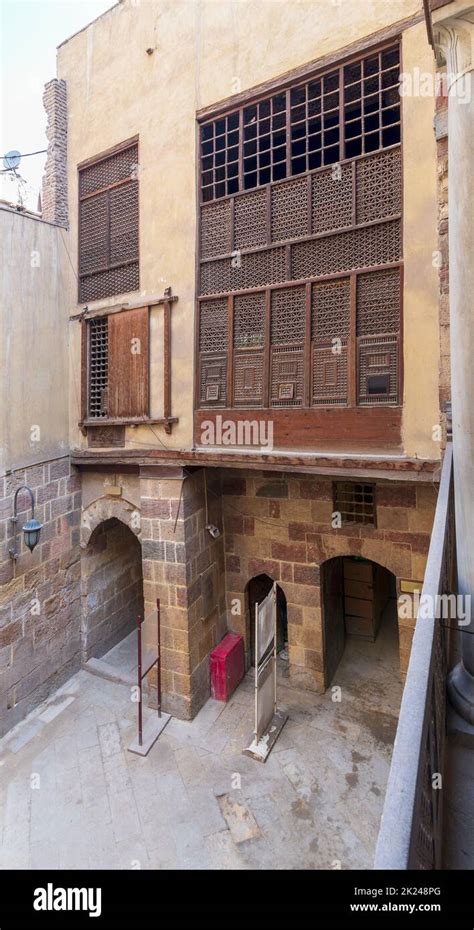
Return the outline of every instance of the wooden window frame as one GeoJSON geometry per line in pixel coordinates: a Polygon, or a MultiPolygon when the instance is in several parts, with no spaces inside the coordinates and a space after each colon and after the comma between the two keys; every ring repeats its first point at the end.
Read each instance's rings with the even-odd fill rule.
{"type": "Polygon", "coordinates": [[[377,506],[376,491],[377,485],[369,480],[361,479],[357,481],[349,480],[333,481],[332,486],[333,508],[333,513],[341,513],[341,526],[360,526],[377,528],[377,506]],[[364,521],[344,519],[344,513],[341,509],[338,502],[338,485],[352,485],[353,487],[360,486],[370,488],[372,492],[372,516],[374,518],[369,521],[364,521]]]}
{"type": "MultiPolygon", "coordinates": [[[[198,199],[200,207],[276,184],[281,181],[304,176],[309,172],[343,162],[346,158],[346,146],[358,138],[362,139],[361,152],[349,156],[347,160],[352,161],[358,157],[384,150],[392,145],[400,145],[402,140],[402,102],[399,98],[399,119],[385,128],[380,124],[379,129],[365,132],[363,126],[361,135],[347,139],[347,124],[344,115],[347,104],[344,97],[344,92],[347,86],[344,76],[344,70],[360,62],[362,70],[364,62],[377,56],[379,65],[377,74],[380,78],[378,90],[370,94],[361,93],[360,101],[364,103],[367,96],[378,96],[378,115],[398,104],[382,107],[382,93],[399,86],[399,81],[385,88],[381,87],[382,75],[394,70],[394,66],[382,68],[382,55],[397,48],[399,55],[398,71],[401,72],[401,43],[398,35],[382,43],[366,48],[354,55],[342,59],[338,62],[319,70],[308,69],[308,74],[292,82],[283,81],[264,93],[256,94],[251,91],[240,96],[238,105],[231,105],[214,116],[198,115],[197,175],[198,183],[198,199]],[[338,86],[339,100],[335,108],[339,115],[339,148],[338,157],[326,162],[324,158],[325,145],[322,138],[321,145],[322,160],[319,166],[309,167],[309,152],[306,153],[306,169],[293,173],[290,166],[294,157],[291,151],[293,127],[291,97],[292,92],[309,88],[311,83],[331,78],[338,74],[338,86]],[[244,144],[252,140],[244,139],[245,111],[250,107],[257,107],[269,103],[272,111],[272,100],[286,94],[286,173],[284,178],[274,179],[251,186],[245,187],[245,157],[244,144]],[[231,117],[238,117],[238,188],[207,199],[203,199],[202,169],[203,159],[210,156],[202,150],[208,140],[203,140],[203,133],[207,128],[227,121],[231,117]],[[380,144],[383,130],[399,126],[400,137],[397,142],[386,145],[379,144],[376,148],[365,150],[365,138],[378,131],[380,144]]],[[[225,159],[225,180],[217,181],[215,174],[212,183],[204,185],[204,190],[222,183],[227,184],[227,159],[225,159]]],[[[321,115],[328,115],[321,95],[322,105],[321,115]]],[[[372,115],[362,112],[361,122],[372,115]]],[[[322,127],[320,135],[329,131],[322,127]]],[[[306,124],[311,119],[306,112],[306,124]]],[[[362,81],[371,79],[363,75],[362,81]]],[[[256,138],[260,140],[261,134],[257,132],[256,138]]],[[[258,159],[258,171],[260,171],[260,159],[258,159]]],[[[280,131],[271,129],[269,133],[280,131]]],[[[269,149],[273,152],[273,142],[269,149]]],[[[224,151],[229,150],[226,144],[224,151]]],[[[218,166],[214,165],[214,173],[218,166]]]]}
{"type": "Polygon", "coordinates": [[[113,307],[83,313],[71,319],[79,319],[81,327],[81,416],[78,424],[84,434],[89,430],[102,427],[150,425],[163,425],[167,434],[171,433],[173,425],[179,422],[179,418],[172,415],[171,400],[171,307],[178,300],[178,296],[171,294],[171,288],[168,288],[163,297],[155,299],[148,304],[139,304],[135,306],[113,307]],[[147,412],[140,416],[127,415],[123,416],[111,416],[107,415],[91,417],[89,413],[90,379],[89,361],[90,357],[90,323],[99,319],[109,319],[119,315],[131,313],[138,310],[146,311],[147,325],[147,338],[146,375],[147,383],[146,402],[147,412]],[[151,417],[150,412],[151,350],[150,327],[150,312],[153,306],[163,306],[163,342],[163,417],[151,417]]]}

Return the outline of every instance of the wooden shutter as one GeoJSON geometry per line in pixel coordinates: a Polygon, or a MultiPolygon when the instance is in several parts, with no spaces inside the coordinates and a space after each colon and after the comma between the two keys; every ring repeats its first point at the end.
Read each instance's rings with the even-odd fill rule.
{"type": "Polygon", "coordinates": [[[108,320],[109,370],[108,413],[109,418],[128,417],[145,417],[149,415],[149,307],[144,307],[109,315],[108,320]]]}

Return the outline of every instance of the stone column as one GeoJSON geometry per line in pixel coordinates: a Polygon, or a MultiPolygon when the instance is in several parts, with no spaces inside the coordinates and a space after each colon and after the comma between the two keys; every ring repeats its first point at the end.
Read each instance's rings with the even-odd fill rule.
{"type": "MultiPolygon", "coordinates": [[[[435,37],[442,61],[446,62],[448,83],[448,173],[451,370],[456,537],[459,594],[474,596],[474,318],[473,310],[474,292],[474,38],[474,7],[457,16],[448,18],[435,25],[435,37]]],[[[450,674],[448,686],[452,704],[465,719],[474,725],[474,634],[474,617],[471,613],[471,622],[461,635],[462,659],[450,674]]]]}

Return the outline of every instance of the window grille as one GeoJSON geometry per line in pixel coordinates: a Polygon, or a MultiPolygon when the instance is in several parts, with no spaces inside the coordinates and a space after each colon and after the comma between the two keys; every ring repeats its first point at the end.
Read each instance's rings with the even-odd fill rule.
{"type": "Polygon", "coordinates": [[[399,45],[394,45],[354,61],[260,101],[243,106],[228,115],[201,124],[201,198],[203,203],[265,185],[361,155],[384,149],[400,142],[399,45]]]}
{"type": "Polygon", "coordinates": [[[375,526],[376,522],[375,499],[375,489],[374,485],[362,483],[342,482],[335,482],[334,487],[334,511],[341,514],[342,524],[362,524],[375,526]]]}
{"type": "Polygon", "coordinates": [[[107,317],[99,317],[88,322],[89,338],[88,367],[89,382],[88,401],[88,417],[93,418],[107,417],[108,411],[108,324],[107,317]]]}

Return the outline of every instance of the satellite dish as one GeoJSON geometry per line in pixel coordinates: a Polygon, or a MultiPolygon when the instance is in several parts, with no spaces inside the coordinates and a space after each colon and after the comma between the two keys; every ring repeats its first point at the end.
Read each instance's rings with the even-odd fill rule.
{"type": "Polygon", "coordinates": [[[15,170],[19,167],[21,159],[21,154],[16,150],[12,150],[6,154],[3,158],[3,165],[5,169],[15,170]]]}

